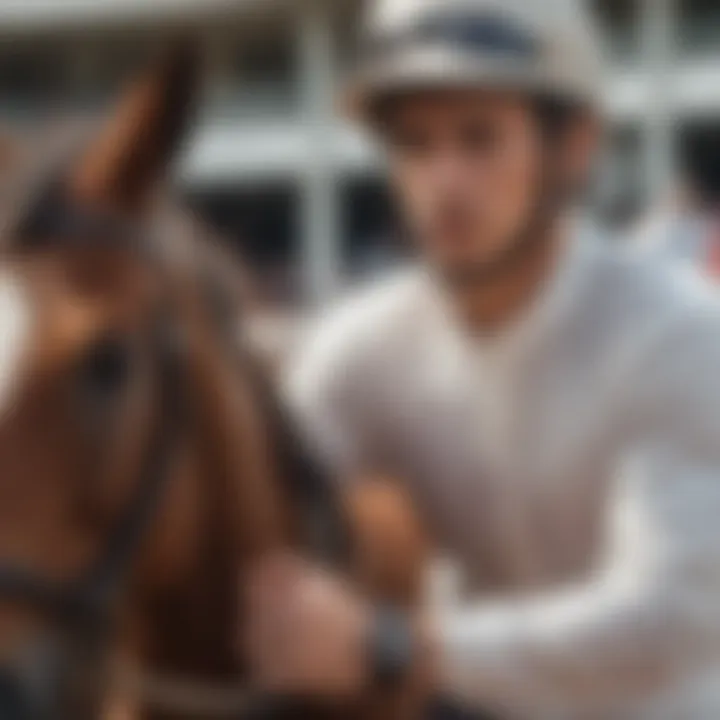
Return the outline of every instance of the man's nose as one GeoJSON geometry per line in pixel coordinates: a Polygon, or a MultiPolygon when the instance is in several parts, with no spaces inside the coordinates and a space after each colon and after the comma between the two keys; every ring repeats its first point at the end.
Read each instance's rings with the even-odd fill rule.
{"type": "Polygon", "coordinates": [[[459,188],[467,187],[465,165],[464,160],[455,154],[447,151],[446,153],[440,154],[434,159],[432,176],[437,190],[446,193],[455,194],[459,188]]]}

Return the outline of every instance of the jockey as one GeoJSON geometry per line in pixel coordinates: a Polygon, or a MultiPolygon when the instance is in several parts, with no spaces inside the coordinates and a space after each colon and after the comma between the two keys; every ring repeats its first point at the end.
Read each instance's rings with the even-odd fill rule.
{"type": "MultiPolygon", "coordinates": [[[[379,470],[402,477],[441,551],[455,560],[465,575],[461,601],[427,607],[428,621],[415,624],[397,614],[389,642],[398,677],[411,665],[414,647],[432,647],[437,657],[442,692],[503,718],[703,720],[720,717],[720,318],[711,290],[579,225],[572,211],[591,170],[601,131],[600,70],[593,31],[576,0],[381,0],[370,13],[360,65],[350,86],[349,104],[386,150],[391,182],[418,257],[416,264],[358,293],[322,320],[292,365],[287,387],[301,426],[338,475],[348,478],[379,470]]],[[[251,651],[260,682],[278,690],[358,693],[371,677],[367,638],[377,630],[378,612],[333,577],[300,564],[258,577],[251,651]]]]}

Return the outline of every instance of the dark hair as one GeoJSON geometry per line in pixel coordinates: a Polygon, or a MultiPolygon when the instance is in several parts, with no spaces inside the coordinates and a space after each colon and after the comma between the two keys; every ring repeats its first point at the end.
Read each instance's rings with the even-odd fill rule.
{"type": "MultiPolygon", "coordinates": [[[[543,134],[549,139],[558,139],[571,124],[587,112],[587,108],[580,103],[562,97],[545,94],[530,97],[531,106],[541,127],[543,134]]],[[[404,98],[411,97],[420,91],[407,90],[399,92],[382,94],[377,98],[367,113],[375,130],[382,131],[386,129],[388,124],[388,119],[396,103],[404,98]]]]}
{"type": "Polygon", "coordinates": [[[560,138],[571,124],[583,115],[587,111],[581,104],[558,96],[542,95],[534,98],[534,110],[542,131],[548,139],[553,140],[560,138]]]}
{"type": "Polygon", "coordinates": [[[681,172],[686,183],[701,203],[712,205],[720,205],[720,122],[709,122],[690,127],[681,139],[679,149],[681,172]]]}

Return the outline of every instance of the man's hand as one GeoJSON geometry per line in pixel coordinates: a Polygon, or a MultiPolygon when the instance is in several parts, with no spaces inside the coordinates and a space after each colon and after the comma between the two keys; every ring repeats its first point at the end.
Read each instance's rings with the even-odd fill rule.
{"type": "Polygon", "coordinates": [[[343,699],[358,696],[370,683],[370,666],[367,643],[372,616],[368,606],[347,585],[316,568],[290,556],[279,556],[264,562],[251,574],[248,591],[248,620],[245,644],[255,680],[262,689],[273,693],[343,699]]]}

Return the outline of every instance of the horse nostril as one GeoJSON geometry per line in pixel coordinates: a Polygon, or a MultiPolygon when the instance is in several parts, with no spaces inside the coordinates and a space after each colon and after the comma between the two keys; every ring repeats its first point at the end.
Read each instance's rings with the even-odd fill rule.
{"type": "Polygon", "coordinates": [[[83,361],[81,371],[81,379],[85,387],[95,395],[104,395],[111,394],[123,388],[130,374],[131,364],[130,350],[125,342],[121,339],[109,337],[100,341],[91,348],[83,361]]]}

